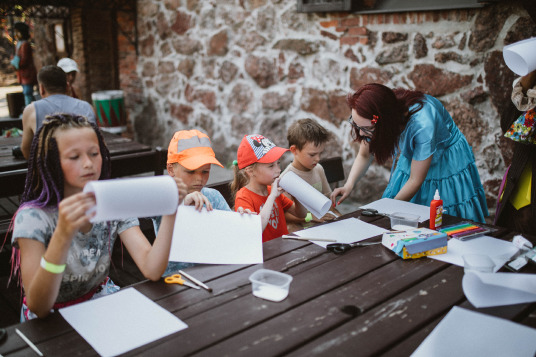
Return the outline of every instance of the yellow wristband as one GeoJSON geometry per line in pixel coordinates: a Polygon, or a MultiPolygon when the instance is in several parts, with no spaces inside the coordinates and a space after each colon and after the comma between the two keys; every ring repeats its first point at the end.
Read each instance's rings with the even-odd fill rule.
{"type": "Polygon", "coordinates": [[[311,213],[309,212],[308,212],[304,220],[305,220],[306,223],[310,222],[313,218],[311,213]]]}
{"type": "Polygon", "coordinates": [[[45,270],[53,274],[60,274],[64,272],[66,265],[66,264],[59,265],[51,263],[46,261],[44,257],[42,257],[40,262],[40,266],[45,270]]]}

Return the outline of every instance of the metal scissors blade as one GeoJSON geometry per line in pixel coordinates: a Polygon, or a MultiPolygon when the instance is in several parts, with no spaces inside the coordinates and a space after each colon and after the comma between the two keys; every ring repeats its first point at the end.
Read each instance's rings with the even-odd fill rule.
{"type": "Polygon", "coordinates": [[[174,274],[170,276],[169,276],[164,279],[166,283],[171,284],[178,284],[187,286],[192,288],[199,289],[200,289],[200,287],[189,282],[181,278],[183,277],[179,274],[174,274]]]}

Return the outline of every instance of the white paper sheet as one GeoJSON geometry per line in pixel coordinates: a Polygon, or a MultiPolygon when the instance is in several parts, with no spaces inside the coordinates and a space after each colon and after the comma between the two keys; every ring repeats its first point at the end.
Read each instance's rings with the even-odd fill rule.
{"type": "Polygon", "coordinates": [[[284,190],[294,197],[315,216],[321,218],[328,212],[332,204],[330,199],[325,196],[304,180],[293,172],[289,171],[283,176],[282,176],[279,184],[284,190]]]}
{"type": "Polygon", "coordinates": [[[100,298],[61,309],[59,311],[66,321],[102,356],[116,356],[179,331],[188,327],[184,322],[133,288],[127,288],[116,293],[100,298]]]}
{"type": "Polygon", "coordinates": [[[423,222],[430,218],[430,207],[417,204],[405,201],[398,200],[387,198],[382,198],[382,199],[372,202],[364,206],[360,207],[360,209],[368,208],[372,208],[377,210],[381,213],[390,214],[397,212],[401,212],[415,214],[420,217],[419,222],[423,222]]]}
{"type": "Polygon", "coordinates": [[[96,199],[96,206],[89,211],[96,210],[96,214],[91,220],[91,222],[105,221],[133,217],[143,217],[165,215],[174,213],[178,205],[178,190],[175,181],[169,176],[164,175],[162,176],[157,176],[123,179],[105,180],[93,181],[86,184],[84,188],[84,192],[94,192],[96,199]]]}
{"type": "Polygon", "coordinates": [[[181,205],[178,209],[175,223],[169,261],[173,261],[212,264],[255,264],[263,262],[262,239],[262,226],[260,216],[219,210],[197,212],[193,206],[185,206],[181,205]]]}
{"type": "MultiPolygon", "coordinates": [[[[301,237],[317,238],[336,239],[338,243],[350,243],[364,240],[382,234],[388,230],[362,221],[355,218],[346,219],[329,223],[294,232],[297,235],[301,237]]],[[[327,245],[333,242],[311,241],[311,242],[323,247],[326,248],[327,245]]]]}
{"type": "Polygon", "coordinates": [[[487,236],[482,236],[480,237],[465,241],[461,241],[457,239],[449,239],[447,249],[447,253],[433,256],[428,256],[428,258],[439,260],[464,267],[463,254],[480,254],[487,255],[494,261],[495,265],[494,272],[496,272],[519,250],[510,242],[501,240],[487,236]]]}
{"type": "Polygon", "coordinates": [[[416,350],[411,357],[453,357],[503,357],[507,356],[526,357],[533,357],[536,351],[536,330],[507,320],[471,311],[455,306],[450,311],[416,350]]]}
{"type": "Polygon", "coordinates": [[[522,303],[536,302],[536,274],[498,273],[468,272],[463,277],[462,284],[464,292],[468,300],[477,308],[517,304],[522,303]]]}
{"type": "Polygon", "coordinates": [[[507,46],[503,47],[503,56],[506,64],[513,72],[520,76],[524,76],[536,69],[536,38],[531,38],[529,39],[523,40],[507,46]]]}

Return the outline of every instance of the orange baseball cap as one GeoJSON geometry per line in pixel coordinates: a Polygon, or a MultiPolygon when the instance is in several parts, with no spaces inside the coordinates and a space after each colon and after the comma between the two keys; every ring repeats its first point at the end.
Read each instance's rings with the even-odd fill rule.
{"type": "Polygon", "coordinates": [[[276,161],[286,152],[290,150],[278,147],[270,140],[262,135],[253,134],[244,136],[237,150],[237,160],[238,168],[242,169],[254,163],[271,163],[276,161]]]}
{"type": "Polygon", "coordinates": [[[211,141],[207,135],[197,130],[184,130],[175,132],[173,137],[170,142],[168,149],[167,164],[178,163],[189,170],[194,170],[206,164],[215,164],[224,167],[215,157],[215,154],[211,146],[211,141]]]}

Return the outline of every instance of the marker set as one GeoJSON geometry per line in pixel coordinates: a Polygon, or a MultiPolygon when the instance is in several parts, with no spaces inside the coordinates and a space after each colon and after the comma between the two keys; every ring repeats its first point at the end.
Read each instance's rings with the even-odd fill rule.
{"type": "Polygon", "coordinates": [[[450,237],[458,239],[463,241],[464,240],[475,238],[490,232],[490,229],[483,227],[468,221],[464,221],[456,224],[451,225],[438,229],[438,231],[445,233],[450,237]]]}

